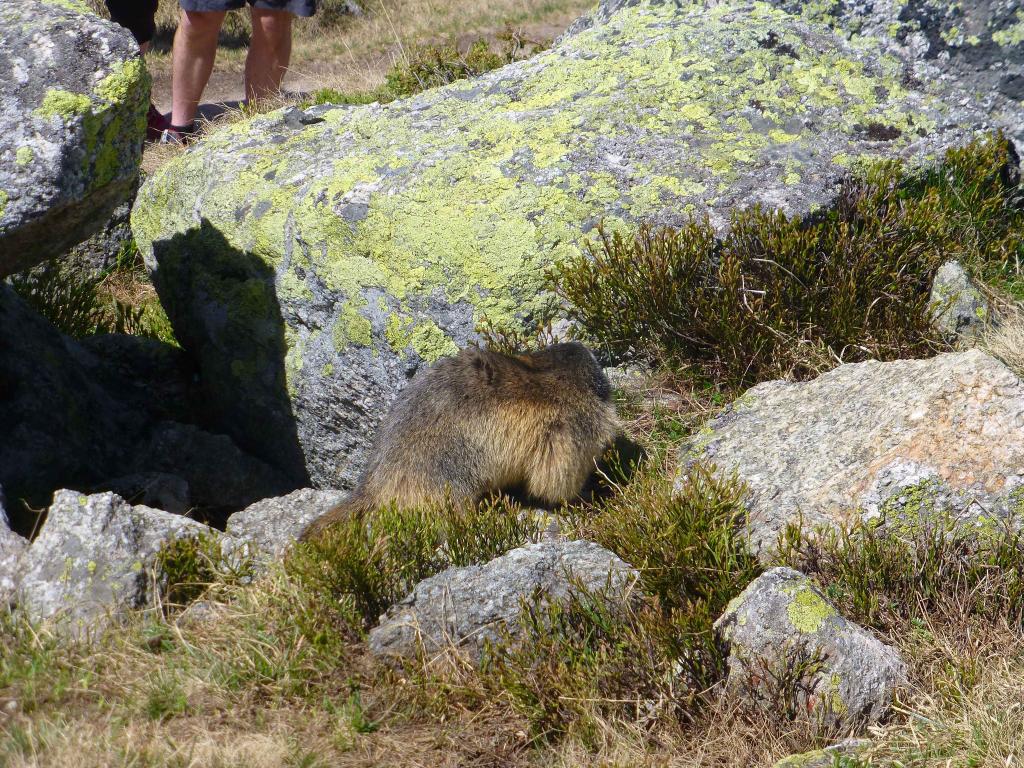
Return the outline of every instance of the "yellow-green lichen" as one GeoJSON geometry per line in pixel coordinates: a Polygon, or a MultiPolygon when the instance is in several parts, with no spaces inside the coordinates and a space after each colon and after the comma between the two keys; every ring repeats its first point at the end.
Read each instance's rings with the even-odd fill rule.
{"type": "Polygon", "coordinates": [[[20,166],[28,165],[34,158],[34,152],[32,148],[28,146],[21,146],[16,152],[16,163],[20,166]]]}
{"type": "Polygon", "coordinates": [[[0,216],[3,216],[9,201],[9,197],[7,192],[3,190],[0,190],[0,216]]]}
{"type": "Polygon", "coordinates": [[[342,350],[353,344],[366,347],[372,345],[372,326],[369,320],[362,316],[352,303],[348,302],[343,306],[333,327],[332,334],[335,350],[342,350]]]}
{"type": "Polygon", "coordinates": [[[91,99],[83,94],[74,93],[60,89],[52,88],[47,90],[40,106],[35,110],[35,114],[41,117],[47,118],[56,116],[66,120],[78,116],[83,116],[90,113],[92,105],[91,99]]]}
{"type": "Polygon", "coordinates": [[[1024,11],[1018,9],[1016,12],[1017,22],[1005,28],[992,33],[992,40],[1002,47],[1014,47],[1020,45],[1024,40],[1024,11]]]}
{"type": "Polygon", "coordinates": [[[814,633],[818,631],[824,622],[836,615],[835,609],[831,606],[809,586],[797,586],[788,591],[791,599],[787,607],[787,614],[793,627],[803,633],[814,633]]]}

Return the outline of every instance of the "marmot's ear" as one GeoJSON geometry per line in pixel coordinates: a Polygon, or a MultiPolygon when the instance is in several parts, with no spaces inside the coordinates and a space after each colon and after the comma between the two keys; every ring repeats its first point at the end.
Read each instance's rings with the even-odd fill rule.
{"type": "Polygon", "coordinates": [[[478,349],[474,349],[472,364],[474,370],[478,375],[481,381],[489,386],[493,386],[496,382],[498,375],[497,370],[489,358],[489,356],[485,351],[478,349]]]}

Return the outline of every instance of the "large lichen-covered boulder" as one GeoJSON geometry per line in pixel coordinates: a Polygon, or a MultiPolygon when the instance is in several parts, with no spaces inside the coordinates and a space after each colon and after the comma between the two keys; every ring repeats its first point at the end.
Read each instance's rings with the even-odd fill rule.
{"type": "Polygon", "coordinates": [[[0,278],[61,254],[97,230],[120,202],[127,198],[136,183],[144,134],[150,82],[135,42],[126,30],[91,13],[79,0],[21,0],[0,5],[0,120],[0,278]]]}
{"type": "Polygon", "coordinates": [[[693,213],[725,228],[732,210],[758,203],[799,216],[830,205],[851,168],[861,161],[888,158],[929,159],[982,124],[981,116],[958,98],[927,94],[906,82],[902,62],[763,4],[679,3],[630,6],[529,60],[391,104],[284,111],[253,119],[216,133],[151,177],[141,191],[132,216],[133,229],[179,338],[199,358],[207,397],[239,444],[319,487],[348,487],[353,482],[381,413],[419,364],[456,351],[485,319],[500,326],[535,321],[552,300],[544,290],[544,269],[578,250],[602,218],[610,231],[641,220],[678,225],[693,213]]]}
{"type": "Polygon", "coordinates": [[[581,541],[558,541],[531,544],[515,549],[483,565],[450,568],[419,583],[409,595],[389,610],[369,635],[369,649],[378,656],[413,657],[422,652],[429,656],[448,649],[459,649],[472,657],[478,656],[488,641],[499,641],[507,631],[512,633],[524,605],[538,598],[563,599],[577,588],[593,591],[613,600],[627,600],[637,580],[637,572],[612,553],[597,544],[581,541]]]}
{"type": "Polygon", "coordinates": [[[145,607],[154,597],[152,587],[159,579],[157,556],[163,546],[176,539],[216,535],[207,526],[184,517],[140,506],[133,507],[112,492],[88,496],[71,491],[60,491],[55,496],[43,528],[24,556],[24,571],[18,586],[19,604],[33,620],[54,620],[61,629],[76,635],[87,635],[103,626],[109,619],[126,610],[145,607]]]}
{"type": "Polygon", "coordinates": [[[925,517],[960,522],[989,531],[1020,523],[1024,493],[1024,383],[1002,363],[979,350],[925,359],[847,364],[806,383],[775,381],[754,386],[681,448],[681,462],[709,461],[724,473],[734,472],[749,489],[749,531],[751,547],[763,557],[771,557],[780,534],[788,525],[801,523],[807,529],[852,525],[861,521],[899,531],[911,530],[925,517]]]}
{"type": "MultiPolygon", "coordinates": [[[[971,98],[1017,141],[1018,147],[1024,147],[1024,37],[1024,8],[1018,0],[997,0],[993,2],[960,2],[956,0],[864,0],[857,2],[838,2],[834,0],[767,0],[770,4],[799,16],[808,22],[827,24],[858,45],[865,44],[864,38],[873,38],[868,47],[880,45],[889,53],[899,57],[908,63],[907,77],[913,77],[921,88],[934,92],[947,92],[952,88],[971,98]]],[[[572,24],[565,35],[572,35],[606,21],[621,9],[638,4],[641,0],[601,0],[595,9],[572,24]]]]}
{"type": "Polygon", "coordinates": [[[896,687],[906,680],[906,668],[898,652],[855,624],[842,617],[805,575],[788,568],[773,568],[760,576],[732,601],[714,625],[716,635],[729,649],[726,691],[747,705],[777,707],[785,703],[798,712],[809,716],[825,728],[845,731],[878,721],[888,712],[896,687]]]}

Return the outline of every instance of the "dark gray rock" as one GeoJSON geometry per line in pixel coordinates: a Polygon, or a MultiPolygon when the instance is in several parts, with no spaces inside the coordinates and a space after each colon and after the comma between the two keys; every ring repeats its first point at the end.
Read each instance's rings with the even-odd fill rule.
{"type": "Polygon", "coordinates": [[[988,302],[961,265],[954,260],[943,264],[936,273],[931,290],[930,303],[931,320],[934,327],[950,341],[970,345],[974,344],[992,321],[991,310],[988,302]]]}
{"type": "Polygon", "coordinates": [[[181,477],[187,481],[189,502],[196,507],[238,509],[261,499],[279,495],[289,490],[291,485],[277,470],[240,450],[228,436],[209,433],[193,425],[162,421],[152,429],[148,441],[138,449],[134,465],[137,472],[158,472],[181,477]]]}
{"type": "Polygon", "coordinates": [[[261,558],[279,558],[305,529],[313,521],[347,498],[348,492],[305,488],[297,490],[282,497],[264,499],[230,516],[226,525],[226,534],[241,546],[240,552],[246,556],[261,558]]]}
{"type": "Polygon", "coordinates": [[[485,642],[499,640],[504,630],[514,626],[524,602],[545,595],[558,600],[569,594],[575,580],[589,590],[607,590],[610,597],[626,600],[637,579],[636,571],[613,554],[596,544],[580,541],[560,541],[525,545],[483,565],[449,569],[419,583],[411,594],[390,609],[369,636],[370,650],[376,655],[414,657],[420,650],[429,655],[455,647],[475,657],[483,649],[485,642]]]}
{"type": "Polygon", "coordinates": [[[189,481],[176,475],[160,472],[139,472],[101,483],[104,490],[114,493],[133,505],[141,505],[177,514],[185,514],[194,506],[191,500],[189,481]]]}
{"type": "Polygon", "coordinates": [[[928,359],[847,364],[806,383],[768,382],[752,388],[681,448],[680,462],[709,461],[726,473],[734,471],[749,488],[749,532],[752,549],[765,559],[774,553],[779,533],[790,524],[802,522],[806,531],[822,526],[841,527],[869,520],[899,529],[923,517],[950,517],[984,529],[1019,522],[1024,482],[1024,383],[1000,362],[980,351],[972,350],[928,359]]]}
{"type": "Polygon", "coordinates": [[[158,583],[157,556],[163,546],[176,539],[216,534],[213,530],[193,520],[144,507],[133,507],[114,494],[105,493],[87,496],[71,491],[59,491],[55,496],[40,534],[25,553],[23,563],[24,572],[18,586],[19,604],[31,618],[52,620],[63,630],[77,636],[87,636],[124,611],[149,606],[154,596],[152,587],[158,583]]]}
{"type": "Polygon", "coordinates": [[[133,38],[126,30],[93,14],[78,1],[26,0],[0,4],[0,96],[0,263],[0,278],[60,255],[96,231],[119,203],[127,199],[136,182],[144,133],[150,81],[133,38]]]}
{"type": "Polygon", "coordinates": [[[73,340],[62,335],[27,306],[9,287],[0,283],[0,435],[0,480],[8,494],[8,509],[14,529],[30,533],[36,520],[28,516],[19,501],[24,498],[33,508],[46,507],[56,488],[67,487],[87,488],[103,480],[126,474],[127,454],[145,435],[151,416],[94,373],[103,363],[73,340]]]}
{"type": "Polygon", "coordinates": [[[466,345],[481,320],[518,328],[535,320],[553,303],[543,278],[551,263],[578,253],[601,219],[614,232],[640,221],[677,226],[694,213],[725,229],[735,208],[759,204],[799,216],[831,206],[851,168],[861,161],[900,158],[926,162],[975,133],[989,119],[954,90],[930,92],[906,80],[905,61],[886,56],[880,43],[853,46],[829,28],[759,4],[632,4],[530,59],[389,104],[318,110],[317,121],[288,110],[260,116],[209,137],[146,180],[132,213],[132,228],[181,342],[198,356],[206,400],[239,446],[288,472],[294,482],[341,489],[354,483],[381,415],[417,367],[466,345]]]}
{"type": "Polygon", "coordinates": [[[889,710],[896,688],[906,680],[906,667],[896,650],[840,615],[821,593],[803,574],[788,568],[773,568],[758,578],[731,602],[714,626],[717,636],[729,649],[726,691],[751,706],[778,706],[777,695],[793,695],[795,711],[807,713],[824,728],[848,731],[879,721],[889,710]],[[794,690],[772,689],[774,680],[799,678],[800,684],[794,690]]]}
{"type": "Polygon", "coordinates": [[[191,418],[191,372],[178,351],[159,342],[127,336],[98,336],[79,342],[62,335],[27,306],[8,286],[0,284],[0,435],[0,479],[10,498],[8,509],[15,530],[29,533],[36,521],[19,501],[23,499],[33,508],[45,507],[55,489],[71,487],[86,491],[117,490],[152,501],[162,498],[177,511],[185,504],[233,512],[263,497],[280,495],[294,487],[273,468],[241,451],[228,436],[212,434],[180,421],[191,418]],[[187,483],[187,490],[169,487],[164,476],[158,495],[144,495],[154,472],[178,477],[187,483]]]}

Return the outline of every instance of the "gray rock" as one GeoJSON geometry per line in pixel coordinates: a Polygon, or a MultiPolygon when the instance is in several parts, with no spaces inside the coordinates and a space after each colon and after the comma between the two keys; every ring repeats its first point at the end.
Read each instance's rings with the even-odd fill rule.
{"type": "Polygon", "coordinates": [[[734,208],[758,204],[799,216],[831,206],[851,168],[862,160],[901,158],[925,161],[969,137],[989,119],[955,92],[932,93],[905,82],[903,61],[884,55],[880,44],[854,46],[828,28],[758,4],[666,4],[629,6],[528,60],[393,103],[318,111],[318,122],[284,110],[239,123],[199,143],[146,180],[132,214],[132,228],[181,342],[198,356],[206,400],[239,446],[289,473],[294,482],[341,489],[354,483],[382,413],[418,366],[465,346],[481,320],[521,327],[541,318],[554,299],[544,289],[545,268],[578,252],[601,219],[609,230],[622,230],[638,221],[677,226],[696,213],[724,229],[734,208]]]}
{"type": "Polygon", "coordinates": [[[498,640],[506,628],[513,627],[525,601],[544,594],[556,599],[567,596],[572,588],[571,579],[577,579],[586,588],[595,590],[607,588],[625,598],[637,579],[637,572],[610,552],[596,544],[580,541],[561,541],[525,545],[482,565],[448,569],[419,583],[411,594],[390,609],[369,636],[369,648],[376,655],[413,657],[421,650],[429,655],[455,646],[473,657],[478,656],[487,640],[498,640]]]}
{"type": "Polygon", "coordinates": [[[265,556],[280,557],[305,529],[313,521],[347,498],[348,492],[305,488],[297,490],[282,497],[264,499],[230,516],[226,525],[226,534],[244,547],[240,551],[245,555],[257,557],[265,556]]]}
{"type": "Polygon", "coordinates": [[[791,696],[790,705],[802,713],[809,713],[822,727],[846,730],[879,721],[889,710],[895,689],[906,679],[906,667],[896,650],[841,616],[804,574],[788,568],[773,568],[758,578],[731,602],[714,626],[717,635],[729,650],[726,692],[749,705],[778,706],[777,695],[791,696]],[[788,677],[799,677],[799,684],[788,688],[773,682],[788,677]]]}
{"type": "Polygon", "coordinates": [[[828,23],[855,42],[870,37],[882,43],[888,51],[912,62],[908,75],[933,91],[954,87],[966,98],[978,103],[991,117],[993,123],[1005,129],[1020,148],[1024,146],[1024,112],[1021,105],[1024,98],[1024,17],[1020,3],[1015,0],[961,3],[950,0],[870,0],[836,3],[809,3],[802,0],[772,0],[773,4],[799,14],[810,21],[828,23]]]}
{"type": "Polygon", "coordinates": [[[76,635],[86,635],[104,626],[109,619],[124,611],[148,606],[153,598],[152,587],[160,577],[155,571],[156,557],[162,546],[175,539],[215,533],[211,529],[193,520],[144,507],[132,507],[113,493],[104,493],[87,496],[71,491],[59,491],[55,496],[43,528],[24,556],[24,572],[18,588],[20,606],[34,619],[53,619],[62,628],[76,635]]]}
{"type": "Polygon", "coordinates": [[[20,572],[20,560],[27,546],[27,541],[12,531],[9,526],[9,522],[5,512],[5,501],[2,487],[0,487],[0,604],[7,600],[16,588],[20,572]]]}
{"type": "Polygon", "coordinates": [[[976,342],[991,320],[991,311],[988,302],[968,275],[959,262],[950,261],[943,264],[937,272],[932,285],[930,300],[930,315],[933,326],[949,340],[970,344],[976,342]]]}
{"type": "MultiPolygon", "coordinates": [[[[1018,147],[1024,147],[1024,111],[1021,106],[1024,101],[1024,16],[1018,0],[961,3],[950,0],[858,0],[854,2],[807,2],[803,0],[768,0],[772,5],[798,16],[810,23],[828,25],[856,44],[874,48],[879,45],[883,51],[907,62],[907,81],[932,93],[956,91],[985,110],[994,124],[1003,128],[1013,137],[1018,147]]],[[[571,24],[564,37],[576,34],[608,21],[620,9],[639,4],[641,0],[601,0],[595,9],[571,24]]],[[[655,4],[690,4],[679,0],[647,0],[655,4]]],[[[718,0],[704,0],[697,5],[713,6],[719,4],[718,0]]]]}
{"type": "Polygon", "coordinates": [[[85,4],[74,0],[27,0],[0,4],[0,70],[6,74],[0,82],[0,258],[0,278],[61,254],[93,233],[129,195],[137,179],[151,82],[129,32],[89,12],[85,4]]]}
{"type": "Polygon", "coordinates": [[[133,241],[130,225],[130,215],[132,203],[134,199],[134,190],[130,190],[126,201],[117,206],[108,219],[95,234],[71,248],[61,260],[90,275],[101,275],[115,266],[119,257],[127,252],[133,241]]]}
{"type": "Polygon", "coordinates": [[[806,383],[768,382],[752,388],[680,449],[681,462],[710,461],[723,473],[734,472],[749,488],[749,530],[752,549],[765,559],[773,554],[779,533],[789,524],[802,521],[806,529],[852,524],[860,519],[887,518],[898,527],[923,513],[945,513],[983,527],[1002,524],[1020,516],[1024,470],[1024,384],[1007,367],[981,351],[944,354],[931,359],[847,364],[806,383]]]}

